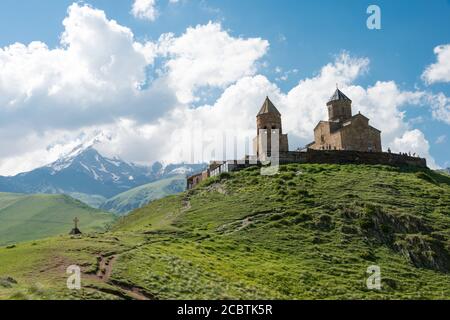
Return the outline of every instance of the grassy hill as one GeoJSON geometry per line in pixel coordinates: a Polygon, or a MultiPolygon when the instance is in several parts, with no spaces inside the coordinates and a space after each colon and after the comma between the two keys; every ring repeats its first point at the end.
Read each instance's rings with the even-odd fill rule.
{"type": "Polygon", "coordinates": [[[100,207],[101,209],[119,214],[125,214],[137,208],[144,206],[154,200],[162,198],[168,195],[174,194],[182,192],[186,189],[186,177],[183,175],[179,175],[156,181],[127,191],[105,201],[100,207]]]}
{"type": "Polygon", "coordinates": [[[59,298],[70,299],[243,299],[449,299],[450,292],[450,177],[427,170],[418,171],[379,166],[331,165],[283,165],[278,176],[261,176],[255,168],[211,179],[192,191],[158,200],[120,219],[110,232],[79,237],[59,237],[0,249],[0,298],[29,299],[59,298]],[[69,291],[66,287],[65,267],[77,263],[82,269],[82,291],[69,291]],[[377,265],[381,268],[382,290],[367,290],[367,267],[377,265]]]}
{"type": "Polygon", "coordinates": [[[60,234],[67,234],[73,226],[73,218],[77,216],[80,220],[80,227],[84,232],[101,231],[105,225],[114,221],[113,215],[93,209],[82,203],[70,197],[62,195],[28,195],[4,193],[0,193],[0,245],[14,243],[23,241],[39,239],[60,234]]]}
{"type": "Polygon", "coordinates": [[[108,199],[100,195],[92,195],[81,193],[68,193],[69,196],[84,203],[93,208],[100,208],[101,205],[108,199]]]}

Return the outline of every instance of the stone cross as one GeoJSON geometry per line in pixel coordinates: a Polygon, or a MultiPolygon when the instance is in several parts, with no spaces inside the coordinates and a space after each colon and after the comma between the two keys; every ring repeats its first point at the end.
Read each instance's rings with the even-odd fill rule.
{"type": "Polygon", "coordinates": [[[73,221],[75,225],[75,229],[79,228],[78,227],[78,223],[79,221],[78,217],[75,217],[73,221]]]}

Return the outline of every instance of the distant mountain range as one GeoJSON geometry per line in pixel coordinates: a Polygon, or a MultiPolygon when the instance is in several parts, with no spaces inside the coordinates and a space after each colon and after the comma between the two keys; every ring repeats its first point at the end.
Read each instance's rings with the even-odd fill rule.
{"type": "MultiPolygon", "coordinates": [[[[144,166],[124,161],[116,157],[111,159],[103,156],[92,146],[79,146],[71,152],[52,163],[29,172],[23,173],[10,177],[0,177],[0,192],[4,192],[28,194],[67,194],[92,206],[98,208],[108,199],[135,188],[160,180],[201,171],[206,166],[202,164],[176,164],[164,165],[158,162],[150,166],[144,166]]],[[[176,187],[174,191],[181,192],[176,187]]]]}

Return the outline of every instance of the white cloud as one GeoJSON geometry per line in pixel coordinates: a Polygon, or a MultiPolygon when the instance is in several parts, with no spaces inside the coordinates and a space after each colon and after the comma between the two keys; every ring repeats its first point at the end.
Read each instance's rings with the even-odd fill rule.
{"type": "Polygon", "coordinates": [[[430,156],[429,149],[429,143],[422,132],[417,129],[407,131],[400,137],[394,139],[392,151],[396,152],[411,153],[411,154],[415,153],[419,156],[427,159],[427,165],[432,168],[435,169],[439,168],[432,157],[430,156]]]}
{"type": "Polygon", "coordinates": [[[134,0],[134,1],[131,12],[135,18],[151,21],[155,21],[159,13],[156,7],[156,0],[134,0]]]}
{"type": "Polygon", "coordinates": [[[58,48],[50,49],[43,42],[33,42],[28,45],[18,43],[0,49],[0,124],[15,122],[31,122],[34,128],[73,127],[109,122],[116,117],[133,115],[147,120],[157,116],[161,110],[155,107],[149,107],[147,99],[153,100],[154,104],[170,108],[165,102],[171,94],[168,89],[164,91],[156,80],[147,91],[138,90],[146,81],[146,68],[152,62],[156,52],[155,46],[150,43],[143,44],[135,42],[131,30],[118,24],[113,20],[108,20],[104,12],[85,5],[72,4],[68,10],[68,14],[63,23],[65,29],[61,37],[61,43],[58,48]]]}
{"type": "Polygon", "coordinates": [[[440,82],[450,82],[450,44],[445,44],[447,45],[443,45],[437,46],[434,50],[434,52],[437,56],[437,62],[427,67],[422,76],[423,79],[429,84],[440,82]]]}
{"type": "MultiPolygon", "coordinates": [[[[131,159],[156,159],[162,155],[149,149],[148,153],[142,152],[152,145],[148,133],[152,123],[174,108],[181,108],[177,97],[183,90],[177,86],[177,80],[188,86],[188,94],[204,86],[223,87],[246,75],[256,73],[256,60],[265,53],[268,44],[266,40],[233,38],[217,24],[212,23],[188,29],[180,38],[170,34],[162,35],[160,41],[142,43],[135,41],[131,30],[106,17],[105,13],[86,5],[74,4],[69,7],[60,44],[57,48],[49,48],[45,43],[37,41],[27,45],[18,43],[0,49],[0,140],[8,139],[10,147],[0,150],[0,174],[12,174],[38,166],[55,157],[56,151],[50,152],[47,146],[57,143],[70,145],[71,139],[83,132],[87,133],[99,128],[117,133],[118,141],[130,144],[136,136],[136,145],[142,148],[130,153],[131,159]],[[147,79],[147,70],[159,55],[166,67],[164,71],[151,75],[152,80],[147,79]],[[191,48],[196,44],[208,49],[206,53],[191,48]],[[145,140],[146,146],[138,143],[145,140]],[[186,65],[186,60],[193,65],[186,65]]],[[[160,136],[154,133],[152,137],[156,150],[160,144],[160,136]]],[[[111,144],[110,150],[117,148],[111,144]]]]}
{"type": "Polygon", "coordinates": [[[427,101],[430,106],[431,106],[432,114],[433,118],[434,118],[445,123],[450,124],[450,98],[443,94],[444,93],[432,94],[431,93],[427,95],[427,101]]]}
{"type": "Polygon", "coordinates": [[[55,161],[63,154],[70,152],[74,148],[79,145],[96,139],[107,140],[106,131],[104,127],[97,128],[85,128],[78,130],[53,130],[40,134],[34,132],[18,137],[13,133],[8,140],[8,128],[4,128],[0,129],[0,137],[2,137],[2,147],[0,150],[0,166],[1,174],[10,175],[29,171],[37,167],[43,166],[55,161]]]}
{"type": "MultiPolygon", "coordinates": [[[[137,43],[131,30],[106,17],[104,12],[85,5],[74,4],[69,7],[60,46],[52,49],[42,42],[34,42],[27,45],[17,43],[0,49],[0,137],[2,144],[0,151],[0,174],[13,174],[51,162],[78,143],[88,140],[100,132],[112,138],[97,147],[107,155],[118,155],[127,160],[143,163],[159,160],[170,162],[192,161],[187,149],[194,148],[197,160],[209,161],[211,149],[202,155],[198,149],[203,143],[214,146],[223,132],[231,132],[243,146],[246,138],[252,139],[256,132],[255,116],[267,94],[283,114],[284,131],[289,134],[292,149],[305,144],[313,140],[313,130],[317,122],[327,117],[326,102],[333,92],[336,82],[353,101],[353,113],[360,111],[370,117],[372,125],[382,130],[385,150],[389,146],[394,150],[416,152],[434,162],[429,153],[429,145],[423,134],[404,119],[404,107],[425,102],[433,106],[433,115],[445,121],[450,118],[448,111],[449,103],[445,95],[431,95],[418,91],[402,91],[394,81],[377,82],[366,88],[356,84],[357,78],[368,72],[369,59],[356,58],[344,53],[322,68],[316,76],[305,78],[286,93],[258,72],[259,61],[267,52],[269,44],[265,39],[234,37],[216,22],[189,28],[182,35],[163,34],[157,42],[137,43]],[[209,88],[224,90],[214,103],[192,108],[202,90],[209,88]],[[154,59],[161,59],[162,70],[154,70],[154,59]],[[194,129],[201,129],[206,133],[203,137],[197,137],[194,129]],[[147,69],[150,74],[151,80],[147,79],[147,69]]],[[[233,147],[228,146],[228,157],[233,158],[233,147]]],[[[241,157],[245,150],[239,150],[241,157]]]]}
{"type": "Polygon", "coordinates": [[[194,28],[188,28],[184,34],[179,37],[175,37],[170,34],[163,35],[160,40],[160,49],[169,59],[165,65],[168,75],[169,86],[174,89],[180,101],[184,103],[195,101],[195,91],[202,87],[214,87],[223,88],[245,76],[252,75],[257,71],[256,63],[266,52],[269,45],[268,41],[258,38],[243,39],[230,36],[228,32],[224,31],[219,23],[210,22],[205,25],[199,25],[194,28]]]}

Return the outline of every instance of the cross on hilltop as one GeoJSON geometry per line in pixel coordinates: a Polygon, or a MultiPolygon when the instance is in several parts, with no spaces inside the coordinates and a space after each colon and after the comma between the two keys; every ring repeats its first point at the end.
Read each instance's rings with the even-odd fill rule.
{"type": "Polygon", "coordinates": [[[78,235],[83,233],[79,230],[78,225],[79,221],[80,221],[78,217],[75,217],[73,220],[74,223],[74,227],[69,234],[72,235],[78,235]]]}

